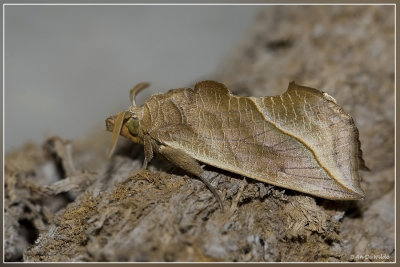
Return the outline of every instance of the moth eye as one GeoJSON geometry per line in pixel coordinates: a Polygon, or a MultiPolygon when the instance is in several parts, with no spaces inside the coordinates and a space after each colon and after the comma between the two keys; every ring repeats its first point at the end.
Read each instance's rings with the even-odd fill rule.
{"type": "Polygon", "coordinates": [[[133,117],[128,120],[127,125],[129,132],[134,136],[138,136],[139,132],[139,124],[140,126],[139,119],[137,118],[133,117]]]}

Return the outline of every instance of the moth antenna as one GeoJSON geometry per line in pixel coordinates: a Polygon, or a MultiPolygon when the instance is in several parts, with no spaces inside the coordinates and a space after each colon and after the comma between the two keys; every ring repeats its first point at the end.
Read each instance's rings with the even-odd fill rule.
{"type": "Polygon", "coordinates": [[[121,111],[123,112],[120,112],[115,120],[114,126],[112,134],[112,138],[110,148],[108,154],[108,159],[111,157],[115,149],[118,139],[119,135],[123,125],[123,123],[125,116],[126,111],[121,111]]]}
{"type": "Polygon", "coordinates": [[[136,107],[136,104],[135,99],[136,95],[144,89],[148,87],[149,85],[149,83],[148,83],[142,82],[144,83],[140,83],[133,87],[130,91],[130,98],[132,105],[132,106],[136,107]]]}

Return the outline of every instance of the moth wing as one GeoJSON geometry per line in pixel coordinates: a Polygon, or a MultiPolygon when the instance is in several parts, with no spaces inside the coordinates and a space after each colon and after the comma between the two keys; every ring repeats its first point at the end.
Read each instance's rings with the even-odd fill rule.
{"type": "Polygon", "coordinates": [[[166,116],[162,114],[163,119],[157,121],[157,127],[152,134],[158,141],[173,148],[182,150],[194,158],[200,161],[216,167],[279,186],[330,199],[359,199],[362,195],[362,191],[350,188],[331,176],[316,158],[313,151],[298,137],[294,136],[273,123],[279,118],[285,120],[275,107],[271,111],[271,105],[267,105],[269,101],[279,101],[275,99],[238,97],[231,95],[226,88],[218,83],[207,81],[197,84],[194,91],[179,91],[181,98],[170,99],[153,106],[159,106],[168,105],[168,110],[173,111],[166,116]],[[276,119],[272,118],[275,111],[276,119]],[[271,114],[271,118],[266,116],[271,114]]]}
{"type": "Polygon", "coordinates": [[[363,160],[358,137],[358,131],[351,116],[346,113],[341,107],[337,105],[335,100],[327,94],[316,89],[300,86],[292,82],[285,93],[279,96],[259,98],[253,98],[266,120],[271,121],[278,129],[295,138],[305,145],[313,153],[315,158],[318,162],[329,174],[336,182],[351,191],[361,196],[365,195],[360,186],[359,168],[366,168],[363,160]]]}
{"type": "Polygon", "coordinates": [[[230,92],[227,87],[223,84],[215,81],[207,80],[205,81],[197,82],[194,88],[194,94],[203,95],[209,94],[211,97],[216,95],[217,94],[222,95],[222,96],[226,95],[226,96],[230,94],[230,92]]]}

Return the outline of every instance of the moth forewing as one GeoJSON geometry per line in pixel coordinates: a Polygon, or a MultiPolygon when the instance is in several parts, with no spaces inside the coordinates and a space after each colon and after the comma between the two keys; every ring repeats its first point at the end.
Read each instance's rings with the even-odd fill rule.
{"type": "MultiPolygon", "coordinates": [[[[212,81],[204,81],[196,84],[195,89],[185,88],[171,90],[167,93],[154,95],[145,102],[141,119],[142,131],[151,141],[154,151],[158,151],[159,144],[172,149],[181,151],[192,158],[210,165],[264,182],[328,199],[359,199],[363,197],[358,171],[361,155],[357,129],[349,116],[332,100],[333,98],[316,89],[301,86],[291,83],[287,91],[281,95],[272,97],[241,97],[232,95],[223,84],[212,81]]],[[[134,140],[124,126],[120,131],[122,135],[134,140]]],[[[174,163],[174,156],[169,159],[174,163]]]]}

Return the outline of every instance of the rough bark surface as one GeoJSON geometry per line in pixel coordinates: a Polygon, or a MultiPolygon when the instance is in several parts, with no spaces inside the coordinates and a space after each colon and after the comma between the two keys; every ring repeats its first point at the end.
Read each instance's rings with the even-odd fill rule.
{"type": "Polygon", "coordinates": [[[47,140],[42,147],[30,143],[5,157],[5,261],[287,261],[394,261],[394,41],[393,6],[270,6],[263,9],[242,43],[215,75],[215,79],[225,83],[234,93],[255,96],[275,95],[284,92],[290,81],[320,89],[335,97],[339,105],[354,118],[359,129],[364,158],[371,172],[361,172],[362,186],[368,196],[362,201],[329,201],[275,187],[210,167],[205,167],[209,180],[223,195],[226,211],[222,213],[214,197],[201,181],[189,176],[160,157],[154,159],[148,171],[137,174],[143,159],[143,147],[124,141],[120,142],[114,157],[108,162],[105,157],[110,135],[101,128],[85,139],[69,142],[56,137],[47,140]]]}

